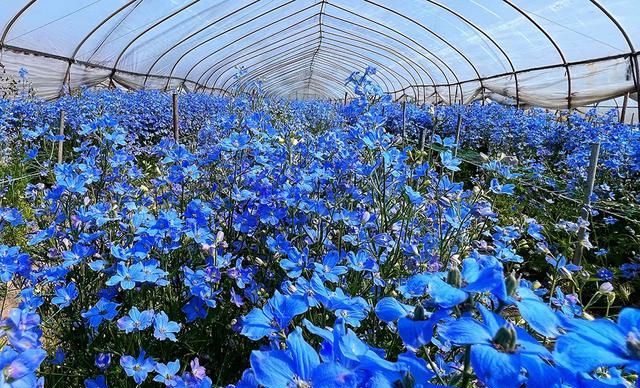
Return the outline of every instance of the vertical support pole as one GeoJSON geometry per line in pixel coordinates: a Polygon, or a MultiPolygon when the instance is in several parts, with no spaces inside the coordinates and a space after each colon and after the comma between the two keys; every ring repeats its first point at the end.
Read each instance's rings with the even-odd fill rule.
{"type": "MultiPolygon", "coordinates": [[[[589,219],[591,208],[591,197],[593,193],[596,175],[600,149],[600,142],[591,144],[591,150],[587,181],[587,188],[580,217],[585,221],[589,219]]],[[[578,239],[574,253],[573,263],[579,265],[581,262],[583,254],[583,248],[582,241],[586,238],[587,231],[585,227],[580,227],[578,231],[578,239]]]]}
{"type": "Polygon", "coordinates": [[[348,92],[345,92],[344,99],[344,106],[348,105],[347,104],[348,92]]]}
{"type": "Polygon", "coordinates": [[[423,153],[425,146],[426,134],[425,127],[423,126],[421,126],[420,131],[419,148],[423,153]]]}
{"type": "Polygon", "coordinates": [[[620,114],[620,123],[624,123],[625,121],[626,115],[626,111],[628,106],[629,98],[629,92],[627,92],[624,96],[623,104],[621,113],[620,114]]]}
{"type": "Polygon", "coordinates": [[[462,114],[458,113],[456,128],[456,132],[455,139],[456,146],[454,149],[454,157],[456,157],[460,143],[460,135],[462,123],[462,114]]]}
{"type": "Polygon", "coordinates": [[[407,137],[406,128],[406,101],[402,101],[402,137],[405,142],[407,137]]]}
{"type": "MultiPolygon", "coordinates": [[[[65,111],[61,109],[60,114],[60,119],[59,134],[60,136],[64,136],[65,116],[65,111]]],[[[60,165],[63,161],[63,147],[64,139],[61,139],[58,143],[58,156],[57,161],[60,165]]]]}
{"type": "Polygon", "coordinates": [[[174,92],[172,96],[173,106],[173,123],[174,139],[176,143],[179,143],[179,125],[178,104],[178,94],[174,92]]]}

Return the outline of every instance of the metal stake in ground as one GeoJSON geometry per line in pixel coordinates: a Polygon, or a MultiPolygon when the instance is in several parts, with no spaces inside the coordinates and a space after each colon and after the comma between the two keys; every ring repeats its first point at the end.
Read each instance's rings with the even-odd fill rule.
{"type": "Polygon", "coordinates": [[[457,156],[458,149],[460,146],[459,141],[460,143],[460,135],[462,123],[462,115],[463,114],[459,113],[458,114],[456,129],[455,145],[454,152],[454,157],[457,156]]]}
{"type": "MultiPolygon", "coordinates": [[[[587,187],[582,209],[581,207],[581,216],[582,220],[587,221],[589,218],[591,210],[591,197],[593,192],[597,169],[600,147],[600,142],[591,144],[591,152],[588,172],[587,187]]],[[[573,263],[579,265],[582,259],[584,246],[583,243],[587,235],[587,228],[583,226],[580,226],[578,232],[578,239],[574,253],[573,263]]]]}
{"type": "Polygon", "coordinates": [[[59,134],[62,138],[58,143],[58,158],[57,160],[58,164],[61,164],[63,160],[63,152],[64,134],[65,118],[65,114],[64,110],[60,110],[60,119],[59,134]]]}
{"type": "Polygon", "coordinates": [[[179,141],[179,126],[178,105],[178,97],[177,93],[174,92],[172,97],[173,105],[173,121],[174,139],[177,144],[179,141]]]}
{"type": "Polygon", "coordinates": [[[406,101],[402,101],[402,136],[404,141],[406,141],[407,136],[406,131],[406,101]]]}

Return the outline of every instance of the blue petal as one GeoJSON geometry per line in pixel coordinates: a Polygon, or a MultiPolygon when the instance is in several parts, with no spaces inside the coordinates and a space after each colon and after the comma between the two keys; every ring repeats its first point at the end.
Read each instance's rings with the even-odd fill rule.
{"type": "Polygon", "coordinates": [[[252,351],[250,358],[250,363],[256,379],[260,384],[267,388],[277,388],[286,387],[293,382],[293,378],[295,374],[293,362],[284,351],[252,351]]]}
{"type": "Polygon", "coordinates": [[[488,344],[492,341],[492,337],[485,325],[471,318],[462,318],[445,323],[439,327],[438,332],[441,336],[455,345],[488,344]]]}
{"type": "Polygon", "coordinates": [[[287,340],[287,344],[296,367],[296,371],[298,376],[306,380],[310,378],[314,369],[320,364],[320,361],[317,352],[303,339],[301,328],[296,328],[289,336],[287,340]]]}
{"type": "Polygon", "coordinates": [[[489,387],[521,387],[520,375],[521,363],[519,353],[509,354],[500,352],[490,345],[474,345],[471,350],[471,362],[478,379],[484,384],[489,387]]]}
{"type": "Polygon", "coordinates": [[[375,308],[375,312],[378,317],[383,321],[388,323],[396,320],[407,315],[414,310],[413,306],[406,305],[399,302],[394,298],[390,297],[385,297],[378,302],[375,308]]]}
{"type": "Polygon", "coordinates": [[[314,370],[311,381],[314,388],[340,388],[344,387],[348,388],[351,387],[355,388],[357,385],[356,376],[350,371],[335,363],[327,363],[321,365],[314,370]]]}
{"type": "Polygon", "coordinates": [[[258,340],[266,336],[275,331],[270,322],[269,318],[265,315],[263,311],[257,308],[253,308],[243,319],[243,326],[241,332],[242,335],[244,335],[253,340],[258,340]]]}

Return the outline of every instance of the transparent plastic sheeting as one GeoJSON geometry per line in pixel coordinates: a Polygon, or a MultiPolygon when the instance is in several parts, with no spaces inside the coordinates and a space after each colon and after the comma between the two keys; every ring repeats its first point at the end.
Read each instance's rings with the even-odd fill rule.
{"type": "Polygon", "coordinates": [[[351,71],[373,66],[379,70],[374,79],[396,99],[404,98],[420,102],[467,103],[483,97],[506,103],[554,108],[578,107],[630,93],[636,99],[639,74],[636,47],[640,47],[640,0],[363,0],[36,0],[3,0],[0,9],[0,61],[10,73],[25,67],[38,93],[49,99],[80,87],[101,85],[134,88],[180,89],[216,93],[250,89],[260,79],[267,94],[287,98],[341,99],[350,92],[343,82],[351,71]],[[248,73],[237,79],[240,66],[248,73]]]}

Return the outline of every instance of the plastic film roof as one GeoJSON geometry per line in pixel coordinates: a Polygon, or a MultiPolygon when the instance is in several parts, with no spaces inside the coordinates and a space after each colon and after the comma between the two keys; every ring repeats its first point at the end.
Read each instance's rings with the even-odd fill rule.
{"type": "Polygon", "coordinates": [[[639,74],[637,49],[640,45],[640,0],[630,0],[320,0],[10,0],[0,6],[0,61],[10,72],[26,67],[37,91],[44,97],[52,98],[82,86],[111,85],[133,88],[181,89],[217,93],[253,87],[255,80],[263,80],[263,90],[270,95],[291,98],[318,98],[341,99],[349,91],[344,85],[346,76],[369,65],[377,68],[376,81],[396,98],[406,98],[421,102],[467,103],[483,97],[514,104],[561,108],[581,106],[638,91],[639,74]],[[238,66],[247,70],[247,75],[237,79],[238,66]]]}

